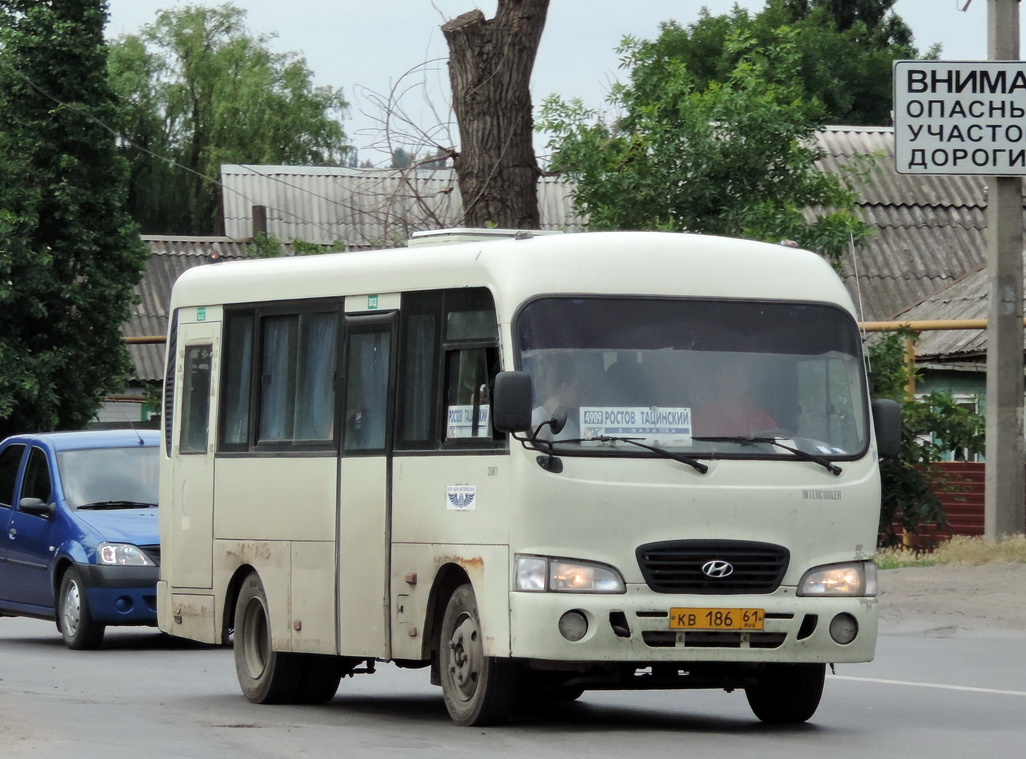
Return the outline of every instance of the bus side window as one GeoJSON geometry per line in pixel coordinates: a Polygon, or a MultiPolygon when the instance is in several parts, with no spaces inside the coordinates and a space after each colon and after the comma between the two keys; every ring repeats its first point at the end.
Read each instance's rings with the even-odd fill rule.
{"type": "Polygon", "coordinates": [[[497,364],[497,351],[493,348],[476,347],[448,351],[447,356],[446,414],[446,439],[473,438],[491,439],[492,435],[490,396],[495,373],[492,368],[497,364]]]}
{"type": "Polygon", "coordinates": [[[436,438],[434,428],[438,369],[440,297],[433,293],[425,294],[417,293],[403,300],[404,316],[400,378],[399,415],[398,433],[400,445],[407,448],[430,447],[436,438]]]}
{"type": "Polygon", "coordinates": [[[445,349],[445,441],[462,439],[491,440],[493,436],[490,412],[490,394],[494,377],[498,370],[497,321],[491,293],[482,288],[446,292],[444,345],[445,349]]]}
{"type": "Polygon", "coordinates": [[[334,440],[334,380],[338,322],[338,312],[327,311],[267,316],[262,321],[262,349],[259,436],[257,442],[282,445],[307,444],[334,440]]]}
{"type": "Polygon", "coordinates": [[[224,391],[222,395],[223,417],[221,423],[222,449],[244,449],[249,443],[252,374],[253,362],[253,328],[254,318],[252,312],[226,313],[225,343],[223,352],[224,360],[224,391]]]}

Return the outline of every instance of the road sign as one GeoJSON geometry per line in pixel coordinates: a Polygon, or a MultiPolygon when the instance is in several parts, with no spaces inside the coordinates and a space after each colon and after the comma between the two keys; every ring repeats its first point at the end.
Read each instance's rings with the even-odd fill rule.
{"type": "Polygon", "coordinates": [[[1026,61],[895,61],[893,92],[896,172],[910,174],[946,174],[1004,176],[1026,176],[1026,61]]]}

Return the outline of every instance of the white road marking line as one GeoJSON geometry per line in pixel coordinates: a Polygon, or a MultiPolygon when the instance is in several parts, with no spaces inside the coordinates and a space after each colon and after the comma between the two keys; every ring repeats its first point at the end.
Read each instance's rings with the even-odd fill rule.
{"type": "Polygon", "coordinates": [[[829,679],[907,686],[960,691],[999,695],[1022,696],[1026,697],[1026,691],[1005,690],[953,685],[894,680],[833,675],[828,675],[829,679]]]}

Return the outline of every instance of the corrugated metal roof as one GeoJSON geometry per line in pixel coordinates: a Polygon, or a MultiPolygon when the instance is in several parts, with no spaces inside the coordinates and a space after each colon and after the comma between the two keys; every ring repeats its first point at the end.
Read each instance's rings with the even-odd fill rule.
{"type": "MultiPolygon", "coordinates": [[[[221,169],[225,234],[236,239],[248,239],[253,235],[252,206],[266,207],[268,233],[280,240],[296,239],[325,244],[343,241],[348,249],[359,249],[403,246],[415,231],[463,226],[462,202],[454,170],[393,170],[265,165],[260,166],[225,164],[221,169]]],[[[569,185],[554,178],[544,178],[539,181],[538,194],[541,228],[547,230],[577,231],[581,225],[573,214],[569,185]]]]}
{"type": "MultiPolygon", "coordinates": [[[[176,237],[143,235],[142,239],[149,246],[150,254],[142,280],[134,289],[137,302],[133,304],[131,320],[122,327],[122,334],[127,337],[166,335],[168,326],[168,307],[172,287],[176,279],[187,269],[207,264],[212,253],[224,259],[245,258],[246,245],[225,237],[176,237]]],[[[131,379],[144,382],[159,381],[163,378],[164,344],[128,344],[128,350],[135,370],[131,379]]]]}
{"type": "Polygon", "coordinates": [[[952,285],[984,265],[986,256],[986,181],[984,177],[898,174],[894,166],[894,135],[891,127],[831,127],[822,128],[816,135],[825,155],[819,163],[826,172],[848,175],[857,196],[861,217],[875,232],[856,259],[843,261],[845,282],[858,303],[860,289],[864,320],[890,320],[912,305],[922,302],[938,291],[952,285]],[[863,173],[850,174],[851,167],[862,165],[863,173]]]}
{"type": "MultiPolygon", "coordinates": [[[[990,285],[986,268],[972,272],[950,287],[941,291],[899,315],[899,320],[987,319],[990,285]]],[[[934,331],[921,333],[916,345],[917,361],[941,361],[948,363],[981,360],[986,356],[986,330],[976,330],[934,331]]],[[[1024,276],[1024,292],[1026,292],[1026,276],[1024,276]]],[[[1026,351],[1026,335],[1024,335],[1024,351],[1026,351]]]]}

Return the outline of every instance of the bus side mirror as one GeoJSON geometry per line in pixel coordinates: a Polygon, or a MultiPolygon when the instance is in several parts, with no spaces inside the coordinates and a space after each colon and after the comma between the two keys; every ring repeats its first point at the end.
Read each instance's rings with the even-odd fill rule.
{"type": "Polygon", "coordinates": [[[532,415],[533,397],[531,376],[527,373],[520,371],[505,371],[498,374],[495,379],[492,403],[493,427],[500,432],[526,432],[532,427],[532,415]]]}
{"type": "Polygon", "coordinates": [[[872,413],[878,451],[880,458],[892,458],[897,456],[901,449],[902,422],[900,405],[896,401],[889,399],[876,399],[872,401],[872,413]]]}

